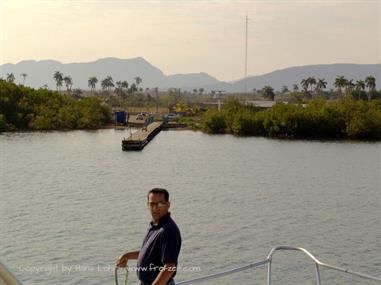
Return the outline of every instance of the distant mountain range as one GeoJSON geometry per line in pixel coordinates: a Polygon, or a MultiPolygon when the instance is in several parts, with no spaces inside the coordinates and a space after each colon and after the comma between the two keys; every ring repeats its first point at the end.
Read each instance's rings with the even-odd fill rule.
{"type": "MultiPolygon", "coordinates": [[[[105,58],[96,60],[96,61],[84,63],[69,63],[65,64],[54,60],[48,60],[36,61],[32,60],[22,61],[16,64],[6,64],[0,65],[0,77],[5,78],[7,73],[14,73],[17,83],[23,83],[21,73],[27,73],[25,85],[38,88],[46,84],[51,89],[55,89],[55,82],[53,78],[53,72],[59,71],[66,75],[70,75],[73,80],[73,88],[89,89],[88,84],[88,78],[95,75],[99,81],[109,75],[113,78],[114,82],[121,80],[126,80],[131,84],[136,76],[142,77],[141,87],[146,88],[150,88],[159,87],[160,89],[177,88],[181,88],[184,90],[191,90],[195,88],[203,88],[207,91],[216,90],[223,90],[227,92],[244,92],[245,80],[243,79],[231,82],[223,82],[206,73],[197,73],[166,75],[158,68],[154,66],[141,57],[129,59],[105,58]]],[[[266,85],[271,85],[274,89],[279,90],[285,85],[291,89],[294,83],[299,84],[302,79],[311,76],[319,78],[325,78],[328,83],[327,88],[333,88],[333,83],[337,75],[342,75],[348,79],[360,80],[370,75],[376,77],[376,83],[381,87],[381,64],[326,64],[324,65],[311,65],[287,68],[258,76],[251,76],[247,78],[247,90],[260,89],[266,85]]],[[[100,81],[97,87],[100,88],[100,81]]]]}
{"type": "MultiPolygon", "coordinates": [[[[367,76],[371,75],[376,78],[376,84],[378,83],[377,90],[381,85],[381,64],[324,64],[320,65],[312,65],[293,67],[283,69],[274,71],[273,72],[257,76],[251,76],[247,78],[247,90],[250,91],[255,88],[260,89],[266,85],[270,85],[276,90],[280,90],[285,84],[291,91],[293,84],[298,84],[300,89],[300,84],[301,80],[311,76],[318,78],[325,78],[327,82],[327,89],[334,88],[333,84],[337,76],[341,75],[348,79],[354,79],[354,82],[361,79],[364,80],[367,76]]],[[[226,90],[227,92],[238,91],[244,91],[245,80],[243,79],[235,82],[231,82],[228,84],[218,84],[209,86],[206,88],[211,89],[226,90]]]]}

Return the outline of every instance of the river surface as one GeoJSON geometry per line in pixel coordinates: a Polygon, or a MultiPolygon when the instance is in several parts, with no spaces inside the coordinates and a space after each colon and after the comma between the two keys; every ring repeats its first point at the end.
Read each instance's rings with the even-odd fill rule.
{"type": "MultiPolygon", "coordinates": [[[[272,247],[278,245],[292,245],[306,248],[324,262],[377,276],[381,276],[381,143],[296,141],[276,140],[261,138],[239,138],[228,135],[211,135],[189,131],[163,131],[141,152],[121,152],[121,140],[130,133],[111,129],[95,131],[45,132],[0,134],[0,259],[26,284],[114,284],[113,265],[116,257],[124,251],[139,248],[151,217],[146,207],[146,192],[153,187],[163,187],[169,189],[172,215],[181,230],[183,241],[179,263],[181,267],[175,279],[179,281],[229,269],[264,259],[272,247]]],[[[278,252],[273,259],[273,284],[315,284],[313,263],[303,254],[296,252],[278,252]]],[[[266,268],[262,267],[200,284],[265,284],[266,268]]],[[[322,284],[376,284],[322,268],[321,274],[322,284]]],[[[137,284],[135,273],[129,273],[129,284],[137,284]]],[[[125,278],[121,270],[120,279],[125,278]]]]}

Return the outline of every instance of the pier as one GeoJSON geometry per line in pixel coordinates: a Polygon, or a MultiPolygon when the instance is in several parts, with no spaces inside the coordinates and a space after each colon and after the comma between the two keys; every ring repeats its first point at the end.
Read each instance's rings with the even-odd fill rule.
{"type": "Polygon", "coordinates": [[[131,136],[126,139],[124,138],[122,141],[122,150],[125,151],[138,151],[143,149],[158,133],[162,130],[163,124],[162,122],[153,122],[146,127],[146,129],[141,129],[132,134],[131,136]]]}

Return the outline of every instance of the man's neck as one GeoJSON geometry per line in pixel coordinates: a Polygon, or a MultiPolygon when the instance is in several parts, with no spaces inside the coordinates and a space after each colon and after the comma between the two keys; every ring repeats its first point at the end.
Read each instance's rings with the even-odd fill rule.
{"type": "Polygon", "coordinates": [[[168,211],[166,214],[162,216],[159,220],[153,220],[151,221],[154,226],[155,224],[155,226],[159,224],[161,219],[162,219],[170,213],[168,211]]]}

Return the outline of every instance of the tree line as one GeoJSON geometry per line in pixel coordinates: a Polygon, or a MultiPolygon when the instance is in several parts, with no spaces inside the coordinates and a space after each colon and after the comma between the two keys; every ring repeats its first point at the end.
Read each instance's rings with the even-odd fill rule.
{"type": "Polygon", "coordinates": [[[67,96],[55,91],[48,90],[44,88],[35,89],[16,84],[0,79],[0,131],[26,130],[24,129],[37,130],[78,129],[93,129],[98,128],[111,121],[111,109],[103,103],[101,99],[95,96],[85,98],[77,99],[71,96],[67,96]]]}
{"type": "Polygon", "coordinates": [[[348,97],[334,101],[329,101],[321,99],[310,100],[308,104],[288,104],[280,103],[276,104],[271,108],[264,110],[257,107],[243,105],[236,101],[231,101],[225,105],[221,111],[213,110],[209,110],[202,115],[201,122],[201,129],[209,133],[219,134],[222,133],[229,133],[240,136],[263,136],[281,138],[304,139],[344,139],[377,140],[381,140],[381,100],[364,101],[348,97]]]}
{"type": "MultiPolygon", "coordinates": [[[[300,99],[312,99],[318,97],[323,97],[327,99],[335,99],[347,96],[353,97],[357,99],[366,99],[369,101],[372,99],[376,99],[381,96],[376,90],[376,78],[373,76],[368,76],[363,80],[358,80],[354,83],[354,79],[348,79],[340,75],[335,78],[333,85],[337,90],[325,90],[328,84],[325,78],[308,77],[301,80],[300,85],[296,84],[292,84],[292,91],[285,84],[278,93],[280,95],[293,95],[300,99]]],[[[274,100],[277,94],[277,92],[269,85],[267,85],[258,91],[253,88],[253,93],[258,93],[267,99],[274,100]]]]}
{"type": "MultiPolygon", "coordinates": [[[[335,99],[350,96],[359,99],[369,100],[381,97],[381,92],[377,92],[376,87],[376,80],[374,76],[368,76],[363,80],[346,79],[343,75],[339,75],[335,78],[333,86],[337,89],[326,90],[328,84],[325,78],[316,78],[312,76],[302,79],[299,84],[293,84],[291,90],[287,85],[282,86],[281,91],[276,91],[269,84],[259,90],[253,89],[253,94],[258,95],[266,99],[274,100],[278,98],[283,101],[288,101],[293,102],[307,100],[319,97],[327,99],[335,99]]],[[[109,95],[112,93],[125,99],[127,95],[144,90],[139,86],[143,81],[141,77],[136,76],[132,84],[125,80],[114,81],[110,75],[105,78],[100,80],[94,76],[88,77],[88,86],[93,96],[97,88],[97,84],[100,83],[101,90],[106,93],[102,95],[109,95]]],[[[78,97],[82,94],[82,90],[78,89],[72,90],[73,80],[69,74],[65,76],[59,71],[55,71],[53,77],[56,83],[57,91],[61,91],[62,86],[65,85],[67,92],[74,96],[78,97]]],[[[203,95],[205,91],[203,87],[198,89],[193,89],[192,95],[203,95]]],[[[15,79],[14,73],[7,73],[6,81],[13,83],[15,79]]],[[[23,85],[25,85],[27,74],[22,72],[20,75],[23,77],[23,85]]],[[[139,97],[136,101],[143,101],[139,97]]],[[[48,88],[45,84],[42,88],[48,88]]],[[[146,87],[146,93],[150,89],[146,87]]],[[[216,91],[212,91],[213,96],[216,91]]]]}
{"type": "MultiPolygon", "coordinates": [[[[119,94],[124,92],[133,93],[139,90],[139,86],[142,82],[142,78],[138,76],[134,77],[135,82],[133,82],[130,87],[128,81],[122,80],[114,82],[113,78],[109,75],[105,78],[100,80],[100,84],[103,91],[111,92],[113,88],[115,93],[119,94]]],[[[70,76],[63,76],[62,72],[56,71],[53,77],[56,83],[57,91],[59,91],[63,83],[65,83],[68,92],[70,92],[72,84],[73,84],[72,80],[70,76]]],[[[97,84],[99,81],[97,77],[91,76],[88,80],[88,86],[93,94],[96,89],[97,84]]]]}
{"type": "MultiPolygon", "coordinates": [[[[355,82],[342,76],[337,76],[334,83],[336,90],[325,91],[328,82],[323,78],[307,77],[300,82],[302,90],[295,83],[291,92],[287,86],[283,87],[280,93],[267,86],[260,90],[262,96],[274,100],[274,96],[281,96],[280,100],[287,101],[291,104],[278,104],[267,110],[263,110],[231,102],[225,105],[222,112],[210,110],[203,115],[201,127],[204,131],[212,133],[231,133],[237,135],[260,135],[273,137],[302,138],[343,138],[366,139],[380,139],[380,104],[381,92],[376,90],[376,80],[372,75],[355,82]]],[[[100,81],[104,93],[94,93],[99,79],[90,76],[88,83],[93,95],[88,97],[76,96],[75,90],[65,93],[59,92],[64,83],[69,91],[73,84],[72,78],[57,71],[52,75],[56,80],[57,91],[51,91],[45,86],[37,90],[13,83],[15,79],[14,74],[8,74],[6,80],[1,80],[0,91],[0,130],[31,129],[36,130],[90,128],[97,128],[110,120],[111,112],[109,106],[116,106],[126,108],[130,106],[168,106],[180,103],[185,106],[190,102],[196,105],[203,100],[207,100],[209,96],[204,96],[204,89],[195,89],[191,92],[183,92],[179,89],[170,89],[167,95],[158,96],[157,87],[152,95],[148,91],[144,97],[142,93],[136,93],[142,80],[139,76],[135,78],[136,83],[129,85],[127,81],[120,81],[114,82],[110,75],[100,81]]],[[[23,77],[25,83],[26,73],[23,77]]]]}
{"type": "MultiPolygon", "coordinates": [[[[126,92],[131,93],[139,91],[143,91],[143,89],[139,86],[143,81],[141,77],[137,76],[134,79],[135,82],[130,85],[127,80],[122,80],[114,82],[113,78],[109,74],[107,77],[99,81],[97,77],[93,76],[89,77],[88,82],[88,86],[93,94],[96,89],[98,82],[100,82],[101,88],[103,91],[107,91],[109,92],[113,91],[116,93],[126,92]]],[[[72,77],[69,75],[65,75],[59,71],[54,71],[53,78],[56,84],[57,91],[60,91],[64,84],[66,87],[66,91],[70,93],[72,91],[73,81],[72,77]]],[[[13,73],[7,73],[6,81],[13,84],[16,78],[13,73]]],[[[25,85],[27,74],[25,73],[21,73],[23,80],[23,85],[25,85]]],[[[41,87],[47,89],[47,84],[41,87]]]]}

